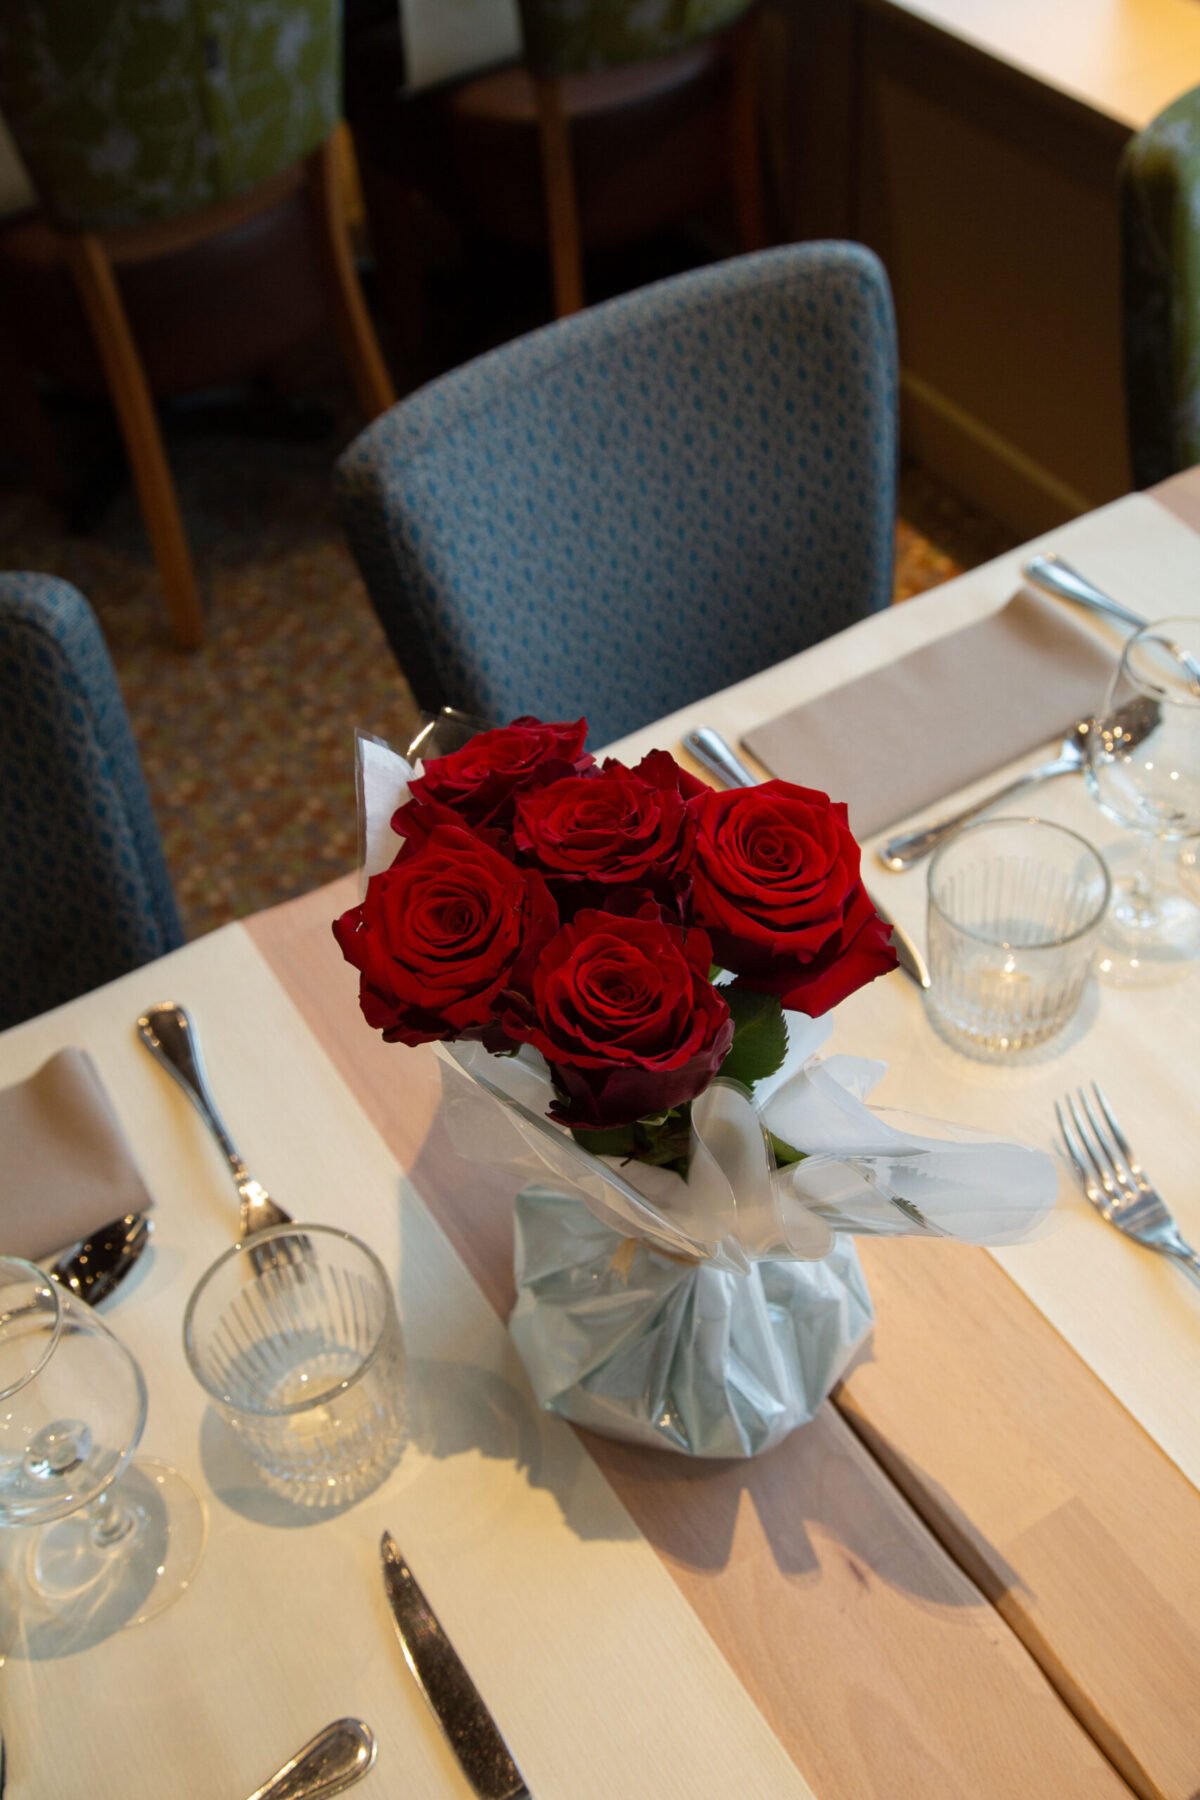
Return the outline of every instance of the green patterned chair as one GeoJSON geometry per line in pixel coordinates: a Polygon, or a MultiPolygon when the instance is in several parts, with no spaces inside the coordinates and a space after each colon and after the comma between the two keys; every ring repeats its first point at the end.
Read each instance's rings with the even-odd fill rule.
{"type": "Polygon", "coordinates": [[[306,209],[322,281],[364,409],[373,418],[395,399],[350,257],[331,142],[340,114],[340,5],[334,0],[111,0],[0,0],[0,107],[33,181],[44,221],[80,295],[120,423],[178,644],[192,648],[202,640],[203,618],[196,578],[156,420],[152,392],[118,282],[122,269],[184,254],[209,240],[238,233],[249,240],[263,214],[295,194],[306,209]]]}
{"type": "Polygon", "coordinates": [[[1200,461],[1200,90],[1198,86],[1176,100],[1130,141],[1121,164],[1120,187],[1123,268],[1123,312],[1127,421],[1135,485],[1145,487],[1200,461]]]}
{"type": "Polygon", "coordinates": [[[602,249],[653,237],[724,190],[732,192],[738,245],[747,252],[766,245],[758,135],[757,85],[758,21],[755,0],[520,0],[524,63],[490,71],[429,93],[400,94],[395,26],[374,24],[358,49],[351,33],[347,76],[348,116],[353,127],[376,248],[402,272],[412,253],[406,242],[389,251],[410,190],[425,192],[482,237],[549,249],[556,314],[561,317],[584,305],[583,247],[602,249]]]}

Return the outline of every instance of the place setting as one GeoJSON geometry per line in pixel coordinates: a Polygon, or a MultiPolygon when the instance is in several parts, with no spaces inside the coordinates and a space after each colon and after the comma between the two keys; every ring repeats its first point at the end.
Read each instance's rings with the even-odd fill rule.
{"type": "MultiPolygon", "coordinates": [[[[1200,1447],[1186,1409],[1162,1398],[1172,1368],[1196,1353],[1195,1251],[1200,1225],[1179,1117],[1195,1040],[1188,994],[1200,961],[1200,915],[1192,874],[1200,817],[1200,625],[1193,613],[1148,620],[1081,577],[1070,560],[1043,552],[1020,562],[1021,589],[999,609],[741,736],[763,773],[741,767],[743,780],[812,769],[814,780],[854,781],[849,815],[862,823],[864,873],[888,913],[895,909],[929,976],[920,996],[931,1042],[914,1032],[911,982],[838,1010],[838,1048],[878,1047],[891,1063],[880,1095],[903,1104],[938,1103],[976,1126],[995,1119],[1056,1156],[1062,1204],[1034,1243],[991,1252],[1187,1472],[1200,1475],[1200,1447]],[[1146,1360],[1139,1371],[1121,1347],[1136,1337],[1146,1360]]],[[[684,745],[710,766],[714,733],[694,728],[684,745]]]]}

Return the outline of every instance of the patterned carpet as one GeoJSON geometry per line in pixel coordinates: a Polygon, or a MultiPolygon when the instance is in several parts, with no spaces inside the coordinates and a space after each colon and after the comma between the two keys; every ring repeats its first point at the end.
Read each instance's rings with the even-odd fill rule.
{"type": "MultiPolygon", "coordinates": [[[[7,567],[48,570],[75,583],[95,605],[111,648],[145,766],[186,930],[191,937],[330,879],[354,866],[357,842],[351,753],[356,725],[398,743],[412,733],[415,706],[381,634],[333,515],[329,477],[332,461],[359,424],[328,346],[318,348],[308,371],[319,395],[335,412],[334,428],[316,443],[257,438],[186,416],[168,422],[168,444],[194,554],[210,589],[209,635],[203,650],[189,657],[168,648],[155,577],[133,493],[125,483],[87,534],[67,534],[59,515],[10,473],[0,472],[0,535],[7,567]]],[[[995,523],[972,513],[920,470],[904,474],[897,537],[896,598],[908,597],[1010,547],[1013,539],[995,523]]]]}

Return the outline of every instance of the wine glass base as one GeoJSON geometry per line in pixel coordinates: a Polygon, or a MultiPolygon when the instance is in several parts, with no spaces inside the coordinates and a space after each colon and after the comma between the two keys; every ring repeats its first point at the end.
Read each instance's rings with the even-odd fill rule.
{"type": "Polygon", "coordinates": [[[143,1623],[173,1603],[189,1586],[203,1552],[207,1527],[203,1505],[189,1483],[174,1468],[153,1459],[139,1459],[124,1470],[112,1491],[112,1510],[117,1529],[106,1536],[89,1507],[42,1527],[32,1535],[24,1571],[26,1583],[48,1616],[68,1633],[84,1630],[90,1638],[143,1623]]]}
{"type": "Polygon", "coordinates": [[[1155,886],[1153,906],[1147,905],[1136,886],[1133,875],[1114,878],[1112,902],[1101,929],[1101,938],[1096,960],[1096,971],[1102,982],[1123,986],[1153,986],[1179,980],[1200,962],[1200,909],[1177,884],[1165,882],[1155,886]]]}
{"type": "Polygon", "coordinates": [[[1185,895],[1196,905],[1200,907],[1200,840],[1192,839],[1185,842],[1179,854],[1177,867],[1180,886],[1185,895]]]}

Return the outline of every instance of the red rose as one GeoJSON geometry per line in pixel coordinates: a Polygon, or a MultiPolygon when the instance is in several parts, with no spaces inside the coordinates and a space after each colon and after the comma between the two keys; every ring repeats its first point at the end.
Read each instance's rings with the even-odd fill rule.
{"type": "Polygon", "coordinates": [[[533,1021],[508,1027],[545,1056],[559,1092],[551,1114],[574,1128],[597,1129],[623,1125],[689,1102],[710,1083],[730,1048],[734,1027],[726,1002],[708,980],[712,949],[705,932],[666,924],[653,906],[631,918],[585,909],[551,939],[540,956],[533,978],[533,1021]]]}
{"type": "MultiPolygon", "coordinates": [[[[476,827],[493,825],[505,830],[511,823],[514,798],[531,787],[584,771],[594,760],[583,750],[588,721],[546,724],[525,715],[506,726],[478,734],[462,749],[427,763],[421,776],[411,783],[409,805],[448,808],[459,820],[476,827]]],[[[401,807],[393,819],[393,827],[401,836],[408,835],[404,821],[407,808],[401,807]]]]}
{"type": "Polygon", "coordinates": [[[717,960],[757,990],[778,994],[785,1006],[817,1017],[896,963],[888,925],[878,917],[860,879],[860,849],[848,826],[846,808],[821,792],[771,780],[752,789],[707,793],[691,803],[696,825],[692,866],[691,916],[711,934],[717,960]]]}
{"type": "Polygon", "coordinates": [[[527,985],[536,954],[558,926],[557,914],[541,876],[510,863],[461,826],[440,826],[418,845],[403,847],[391,868],[371,876],[364,901],[334,922],[333,932],[346,960],[360,971],[360,1007],[368,1023],[383,1032],[384,1039],[409,1044],[481,1036],[495,1023],[501,992],[527,985]]]}
{"type": "Polygon", "coordinates": [[[607,761],[599,773],[555,782],[517,797],[512,837],[517,851],[537,865],[552,884],[568,884],[602,892],[577,897],[605,905],[603,890],[623,887],[649,890],[657,899],[672,901],[686,881],[681,868],[686,863],[693,827],[680,785],[685,782],[701,789],[666,753],[652,752],[633,772],[614,760],[607,761]]]}

